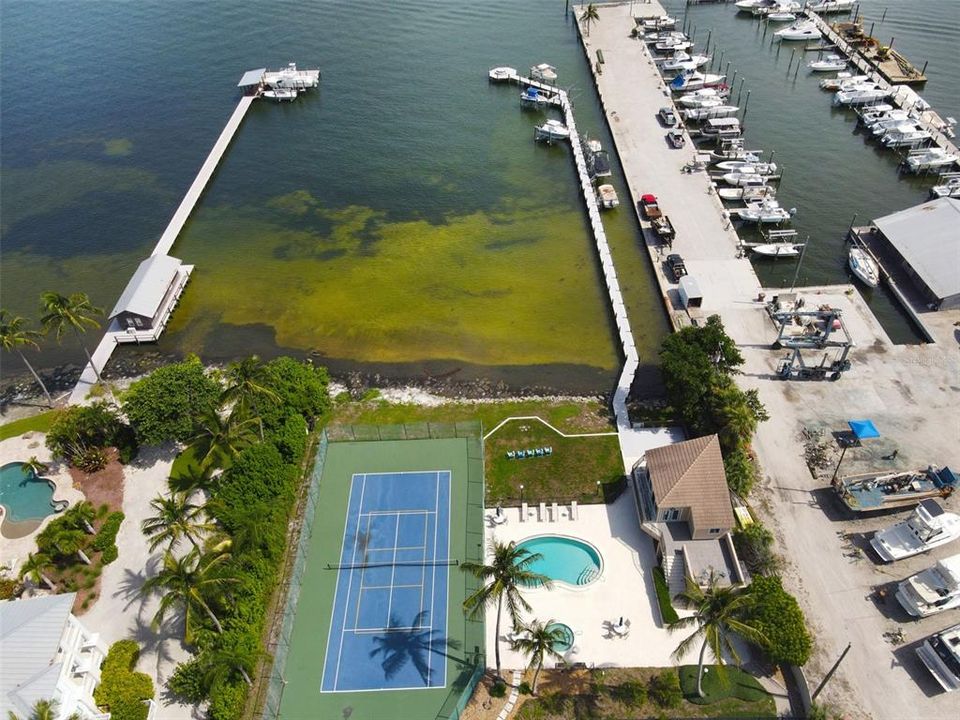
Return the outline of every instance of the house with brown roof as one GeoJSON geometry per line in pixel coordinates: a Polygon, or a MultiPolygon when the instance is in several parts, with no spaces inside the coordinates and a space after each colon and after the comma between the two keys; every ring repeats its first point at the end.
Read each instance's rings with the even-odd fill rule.
{"type": "Polygon", "coordinates": [[[722,585],[743,584],[748,580],[736,554],[730,534],[735,524],[718,436],[714,434],[649,450],[633,470],[634,486],[642,529],[652,537],[672,595],[683,591],[687,578],[704,587],[712,572],[722,585]]]}

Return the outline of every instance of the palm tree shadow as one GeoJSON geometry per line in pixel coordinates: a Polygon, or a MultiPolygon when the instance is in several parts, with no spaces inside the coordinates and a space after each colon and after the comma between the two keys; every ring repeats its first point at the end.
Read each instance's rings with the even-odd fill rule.
{"type": "Polygon", "coordinates": [[[120,597],[126,600],[124,608],[126,610],[139,601],[145,599],[142,593],[142,588],[147,579],[152,575],[156,573],[158,562],[158,557],[153,557],[148,560],[146,567],[139,571],[128,568],[124,570],[123,577],[118,586],[115,597],[120,597]]]}
{"type": "Polygon", "coordinates": [[[382,656],[381,667],[387,680],[393,679],[407,664],[413,664],[426,687],[430,685],[434,669],[429,659],[430,654],[437,654],[446,659],[450,659],[462,666],[473,666],[468,659],[449,654],[446,650],[460,650],[463,644],[458,640],[443,636],[439,631],[423,627],[430,611],[422,610],[408,623],[403,623],[397,615],[391,615],[388,626],[384,634],[372,637],[375,647],[368,655],[372,658],[382,656]]]}

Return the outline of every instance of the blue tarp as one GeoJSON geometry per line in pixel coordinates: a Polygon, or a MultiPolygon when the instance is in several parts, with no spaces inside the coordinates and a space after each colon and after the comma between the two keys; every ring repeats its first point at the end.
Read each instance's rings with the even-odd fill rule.
{"type": "Polygon", "coordinates": [[[848,424],[851,430],[858,440],[880,437],[880,433],[871,420],[866,419],[864,420],[849,420],[848,424]]]}
{"type": "Polygon", "coordinates": [[[684,84],[684,77],[681,75],[676,76],[671,82],[671,86],[675,88],[681,88],[684,84]]]}

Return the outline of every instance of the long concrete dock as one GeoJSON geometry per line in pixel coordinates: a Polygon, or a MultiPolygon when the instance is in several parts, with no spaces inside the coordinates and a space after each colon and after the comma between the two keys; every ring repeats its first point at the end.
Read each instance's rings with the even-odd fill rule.
{"type": "MultiPolygon", "coordinates": [[[[183,199],[154,248],[151,255],[168,254],[193,210],[257,95],[244,95],[238,103],[183,199]]],[[[100,342],[91,355],[91,360],[84,369],[69,398],[71,404],[83,401],[97,381],[97,370],[102,371],[106,365],[118,343],[118,336],[127,331],[111,323],[100,342]]]]}

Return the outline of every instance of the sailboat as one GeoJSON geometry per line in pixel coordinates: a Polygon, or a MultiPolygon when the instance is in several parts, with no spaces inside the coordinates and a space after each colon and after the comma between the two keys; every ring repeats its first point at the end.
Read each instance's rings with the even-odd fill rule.
{"type": "Polygon", "coordinates": [[[879,282],[879,268],[876,262],[864,248],[854,245],[850,250],[848,256],[848,265],[855,276],[867,285],[871,287],[876,287],[879,282]]]}

